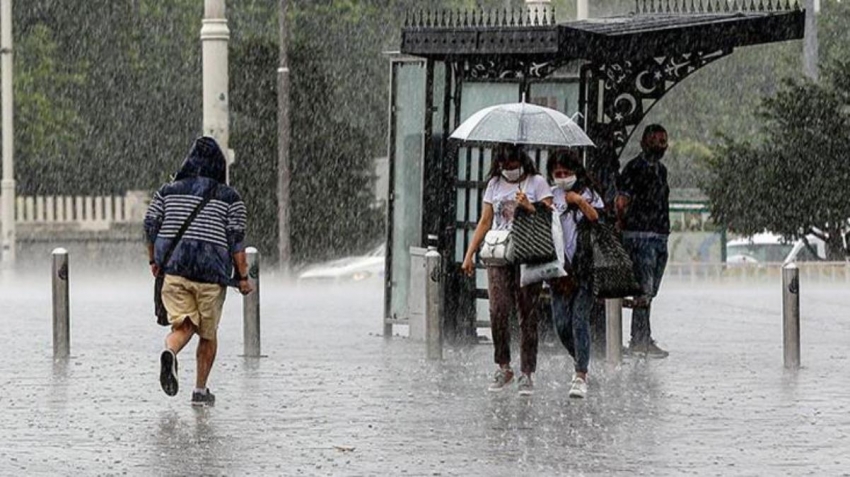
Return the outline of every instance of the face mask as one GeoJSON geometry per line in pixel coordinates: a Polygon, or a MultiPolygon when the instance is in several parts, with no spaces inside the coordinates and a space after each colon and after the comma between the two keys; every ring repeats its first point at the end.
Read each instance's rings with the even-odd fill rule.
{"type": "Polygon", "coordinates": [[[561,189],[567,191],[572,190],[577,181],[577,178],[574,174],[565,178],[555,178],[554,181],[556,186],[561,189]]]}
{"type": "Polygon", "coordinates": [[[657,162],[661,160],[665,154],[666,150],[663,149],[659,150],[650,150],[646,151],[645,155],[648,161],[653,162],[657,162]]]}
{"type": "Polygon", "coordinates": [[[509,170],[503,169],[502,174],[503,177],[510,182],[515,182],[519,180],[523,175],[524,171],[522,167],[517,167],[519,168],[509,170]]]}

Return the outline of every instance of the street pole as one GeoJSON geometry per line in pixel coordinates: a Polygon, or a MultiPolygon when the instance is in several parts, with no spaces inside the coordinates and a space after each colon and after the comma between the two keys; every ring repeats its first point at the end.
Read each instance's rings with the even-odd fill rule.
{"type": "Polygon", "coordinates": [[[589,11],[588,0],[577,0],[577,4],[576,6],[577,12],[576,16],[577,20],[586,20],[589,16],[589,11]]]}
{"type": "Polygon", "coordinates": [[[280,0],[279,23],[279,40],[280,44],[278,76],[278,184],[279,268],[284,278],[288,278],[291,266],[290,196],[291,192],[290,146],[291,140],[290,99],[290,71],[288,66],[287,15],[288,0],[280,0]]]}
{"type": "Polygon", "coordinates": [[[15,190],[17,185],[14,178],[13,115],[13,48],[12,25],[12,0],[0,0],[0,46],[0,67],[2,71],[0,78],[1,85],[0,100],[2,104],[2,158],[2,182],[0,182],[0,192],[2,196],[0,207],[2,211],[2,232],[0,236],[2,247],[0,254],[4,267],[14,265],[16,258],[15,190]]]}
{"type": "Polygon", "coordinates": [[[234,159],[233,154],[229,147],[229,73],[228,46],[230,35],[225,12],[225,0],[205,0],[205,12],[201,30],[203,74],[203,134],[214,138],[227,156],[227,180],[229,184],[229,171],[234,159]]]}
{"type": "Polygon", "coordinates": [[[800,293],[799,270],[795,263],[791,263],[782,267],[783,304],[782,308],[783,326],[783,347],[784,367],[797,370],[800,366],[800,293]]]}
{"type": "Polygon", "coordinates": [[[249,247],[245,249],[249,271],[248,276],[249,282],[253,289],[253,292],[243,297],[243,342],[244,356],[257,358],[261,357],[261,334],[260,311],[260,255],[258,250],[254,247],[249,247]]]}
{"type": "MultiPolygon", "coordinates": [[[[441,360],[443,356],[442,351],[443,336],[442,329],[442,304],[443,294],[442,290],[443,282],[441,268],[442,258],[435,245],[429,243],[428,250],[425,255],[426,269],[426,288],[425,292],[426,298],[425,319],[426,353],[427,359],[441,360]]],[[[433,237],[436,244],[436,236],[430,235],[429,240],[433,237]]]]}
{"type": "Polygon", "coordinates": [[[806,0],[805,19],[804,52],[804,72],[807,77],[816,82],[819,76],[818,67],[819,55],[818,46],[817,23],[817,11],[816,0],[806,0]]]}
{"type": "Polygon", "coordinates": [[[605,305],[606,327],[606,360],[610,365],[617,366],[621,364],[622,360],[622,319],[623,299],[605,299],[605,305]]]}

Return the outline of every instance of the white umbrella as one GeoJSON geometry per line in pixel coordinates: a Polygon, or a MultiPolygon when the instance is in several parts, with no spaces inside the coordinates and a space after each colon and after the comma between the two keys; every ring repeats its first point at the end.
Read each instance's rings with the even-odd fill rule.
{"type": "Polygon", "coordinates": [[[483,109],[475,113],[458,127],[450,137],[466,142],[483,143],[506,143],[558,147],[594,146],[594,144],[582,129],[571,118],[556,110],[523,102],[497,105],[483,109]]]}

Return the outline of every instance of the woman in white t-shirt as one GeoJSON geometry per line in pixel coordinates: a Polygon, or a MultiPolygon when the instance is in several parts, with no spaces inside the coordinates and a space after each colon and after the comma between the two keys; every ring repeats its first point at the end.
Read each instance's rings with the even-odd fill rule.
{"type": "MultiPolygon", "coordinates": [[[[518,381],[518,390],[521,395],[529,395],[533,393],[532,375],[535,371],[538,345],[537,314],[542,284],[520,287],[519,265],[487,266],[491,326],[494,348],[494,361],[499,366],[488,389],[494,392],[503,390],[513,379],[514,375],[510,365],[510,331],[509,318],[513,309],[518,308],[520,331],[520,349],[521,375],[518,381]]],[[[475,266],[474,257],[489,230],[511,230],[516,207],[523,207],[534,213],[533,203],[542,202],[551,207],[552,201],[552,192],[545,178],[539,174],[529,156],[517,146],[501,146],[493,152],[494,157],[484,198],[482,214],[465,256],[462,268],[470,276],[474,276],[475,266]]]]}
{"type": "Polygon", "coordinates": [[[571,398],[585,398],[587,391],[587,375],[590,353],[590,340],[589,321],[593,300],[592,285],[588,277],[576,277],[573,269],[569,266],[576,254],[578,234],[578,224],[583,220],[598,221],[599,215],[597,210],[604,207],[602,199],[593,189],[576,151],[564,150],[555,153],[547,163],[548,178],[554,183],[553,192],[554,206],[560,218],[564,234],[565,255],[569,276],[551,283],[553,321],[559,337],[574,360],[575,372],[569,393],[571,398]]]}

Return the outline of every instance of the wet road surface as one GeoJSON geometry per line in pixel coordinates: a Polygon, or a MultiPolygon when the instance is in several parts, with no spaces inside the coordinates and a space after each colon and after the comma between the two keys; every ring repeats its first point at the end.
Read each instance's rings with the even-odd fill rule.
{"type": "Polygon", "coordinates": [[[198,410],[188,405],[194,378],[194,341],[180,356],[180,394],[168,399],[158,385],[158,357],[164,334],[150,315],[150,283],[140,277],[115,279],[103,275],[72,282],[72,358],[66,363],[52,363],[50,288],[46,280],[4,278],[0,283],[0,475],[488,475],[850,475],[850,293],[844,285],[802,286],[802,370],[793,373],[783,369],[779,286],[716,286],[666,283],[654,307],[653,327],[657,340],[672,353],[663,361],[628,360],[617,370],[592,362],[589,398],[581,402],[566,398],[573,363],[559,345],[542,347],[534,397],[521,399],[514,388],[496,395],[485,392],[493,366],[490,345],[447,349],[442,363],[424,361],[424,346],[400,337],[385,341],[381,334],[382,297],[380,284],[326,289],[286,288],[270,281],[263,283],[263,359],[242,359],[241,298],[230,292],[220,333],[219,355],[209,384],[218,401],[216,408],[198,410]]]}

